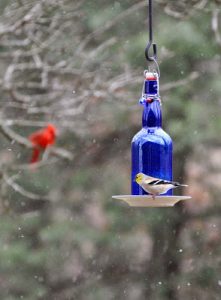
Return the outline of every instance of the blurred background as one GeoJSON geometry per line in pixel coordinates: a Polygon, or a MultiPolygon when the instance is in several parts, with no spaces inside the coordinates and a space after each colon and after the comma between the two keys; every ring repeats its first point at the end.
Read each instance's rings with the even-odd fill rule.
{"type": "Polygon", "coordinates": [[[147,68],[144,52],[148,38],[147,13],[147,1],[71,0],[0,0],[0,7],[0,173],[1,182],[0,201],[0,300],[66,299],[97,300],[125,299],[132,300],[179,300],[190,299],[211,300],[220,299],[221,284],[221,132],[221,0],[154,0],[154,32],[159,51],[159,60],[161,71],[161,93],[163,104],[163,120],[164,128],[174,140],[174,179],[190,185],[183,193],[193,196],[191,200],[172,208],[158,209],[131,208],[110,198],[113,194],[130,194],[130,143],[133,136],[141,127],[142,107],[138,105],[143,83],[143,70],[147,68]],[[30,168],[31,146],[27,138],[32,133],[51,122],[59,129],[56,145],[49,150],[35,168],[30,168]]]}

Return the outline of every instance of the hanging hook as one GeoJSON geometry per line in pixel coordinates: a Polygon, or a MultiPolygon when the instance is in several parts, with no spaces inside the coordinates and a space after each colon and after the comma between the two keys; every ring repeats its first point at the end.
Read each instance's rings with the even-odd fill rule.
{"type": "Polygon", "coordinates": [[[157,57],[157,46],[154,42],[153,44],[153,26],[152,17],[153,13],[152,4],[152,0],[149,0],[149,4],[148,8],[149,12],[149,41],[145,50],[145,55],[147,60],[150,61],[156,61],[157,57]],[[151,47],[153,47],[153,56],[150,56],[149,52],[151,47]]]}
{"type": "Polygon", "coordinates": [[[154,42],[153,44],[152,41],[149,41],[149,42],[145,50],[145,56],[148,61],[156,61],[157,59],[157,46],[154,42]],[[153,46],[153,56],[150,56],[149,53],[151,46],[153,46]]]}

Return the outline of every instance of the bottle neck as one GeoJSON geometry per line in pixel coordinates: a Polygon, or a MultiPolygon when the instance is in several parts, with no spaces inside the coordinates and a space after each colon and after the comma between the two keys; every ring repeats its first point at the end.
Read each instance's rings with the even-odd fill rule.
{"type": "Polygon", "coordinates": [[[151,103],[145,103],[144,106],[143,114],[142,119],[142,126],[145,127],[161,127],[162,125],[162,117],[160,101],[156,100],[155,100],[151,103]]]}

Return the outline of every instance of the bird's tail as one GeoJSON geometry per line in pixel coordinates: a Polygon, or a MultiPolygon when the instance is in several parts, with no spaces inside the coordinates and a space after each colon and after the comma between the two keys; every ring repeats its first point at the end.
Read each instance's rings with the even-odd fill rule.
{"type": "Polygon", "coordinates": [[[172,184],[176,187],[186,187],[189,186],[185,184],[181,184],[177,182],[172,182],[172,184]]]}
{"type": "Polygon", "coordinates": [[[40,153],[40,149],[36,147],[34,149],[33,147],[32,156],[30,163],[36,163],[39,159],[40,153]]]}

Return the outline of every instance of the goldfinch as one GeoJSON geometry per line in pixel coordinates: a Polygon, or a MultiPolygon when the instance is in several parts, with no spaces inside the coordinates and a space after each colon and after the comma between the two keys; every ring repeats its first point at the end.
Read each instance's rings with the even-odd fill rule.
{"type": "Polygon", "coordinates": [[[168,190],[181,186],[186,186],[188,185],[179,184],[181,183],[169,181],[156,178],[146,175],[143,173],[138,173],[135,178],[135,181],[147,192],[153,196],[153,199],[155,199],[155,196],[158,195],[166,193],[168,190]]]}

